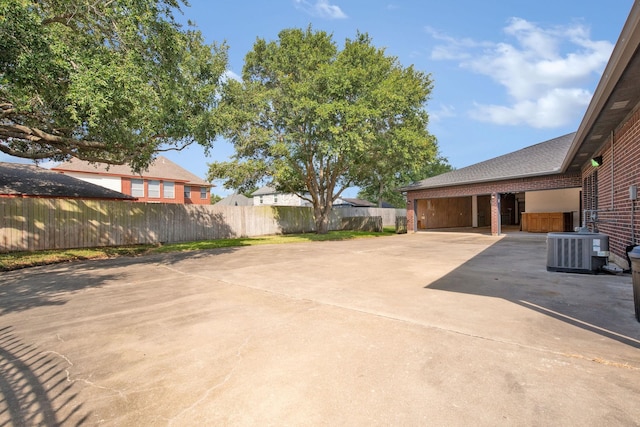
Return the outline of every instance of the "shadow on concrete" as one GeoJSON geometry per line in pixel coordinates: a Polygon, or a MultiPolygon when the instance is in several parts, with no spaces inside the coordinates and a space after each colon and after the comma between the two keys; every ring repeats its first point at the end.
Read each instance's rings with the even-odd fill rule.
{"type": "Polygon", "coordinates": [[[33,346],[23,343],[14,333],[12,327],[8,326],[0,329],[0,426],[42,426],[51,427],[65,425],[78,426],[86,424],[91,414],[83,411],[83,405],[77,401],[77,393],[74,389],[76,384],[68,378],[69,363],[54,353],[43,352],[33,346]]]}
{"type": "Polygon", "coordinates": [[[640,325],[635,321],[631,280],[630,276],[614,276],[603,273],[595,275],[550,272],[546,271],[546,240],[543,236],[526,234],[508,235],[437,281],[424,287],[427,288],[503,299],[567,323],[636,348],[640,348],[640,325]],[[480,275],[484,280],[477,280],[480,275]]]}
{"type": "Polygon", "coordinates": [[[0,286],[0,315],[27,310],[36,307],[61,305],[65,304],[68,298],[68,293],[91,287],[101,287],[106,281],[114,279],[113,275],[100,275],[92,274],[90,270],[77,270],[78,263],[74,263],[73,268],[69,268],[70,263],[49,266],[3,273],[3,282],[0,286]]]}
{"type": "Polygon", "coordinates": [[[108,259],[79,261],[73,261],[56,264],[3,272],[0,284],[0,316],[13,312],[18,312],[37,307],[64,305],[69,299],[71,293],[90,288],[99,288],[114,280],[122,280],[122,273],[117,273],[110,269],[153,263],[165,265],[172,265],[187,260],[210,259],[212,255],[230,253],[238,249],[237,247],[224,248],[156,254],[133,257],[120,257],[108,259]]]}

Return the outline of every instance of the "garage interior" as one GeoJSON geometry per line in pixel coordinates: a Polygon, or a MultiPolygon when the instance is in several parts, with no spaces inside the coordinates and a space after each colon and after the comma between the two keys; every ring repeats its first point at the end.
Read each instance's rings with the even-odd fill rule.
{"type": "MultiPolygon", "coordinates": [[[[500,226],[517,226],[520,230],[534,232],[571,231],[580,224],[580,201],[581,195],[580,188],[534,191],[500,194],[500,226]]],[[[444,198],[418,199],[415,203],[417,230],[427,230],[451,228],[486,227],[491,226],[491,194],[444,198]]]]}

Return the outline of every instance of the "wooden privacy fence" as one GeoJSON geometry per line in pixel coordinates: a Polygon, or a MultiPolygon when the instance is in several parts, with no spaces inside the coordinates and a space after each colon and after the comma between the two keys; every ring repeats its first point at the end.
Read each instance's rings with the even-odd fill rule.
{"type": "MultiPolygon", "coordinates": [[[[246,207],[201,205],[160,204],[94,200],[19,198],[0,198],[0,252],[144,244],[166,243],[264,235],[312,232],[315,228],[312,209],[305,207],[275,206],[250,206],[246,207]]],[[[330,230],[341,229],[341,217],[380,216],[385,226],[395,225],[395,215],[406,215],[405,210],[373,208],[340,208],[333,209],[330,219],[330,230]]]]}

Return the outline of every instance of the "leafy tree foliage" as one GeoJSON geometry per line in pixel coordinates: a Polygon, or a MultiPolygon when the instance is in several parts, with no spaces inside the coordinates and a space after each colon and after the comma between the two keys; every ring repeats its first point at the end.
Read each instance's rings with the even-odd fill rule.
{"type": "Polygon", "coordinates": [[[347,187],[365,182],[375,170],[428,161],[437,151],[435,141],[426,130],[428,118],[423,106],[430,95],[432,84],[429,76],[410,67],[404,69],[394,57],[387,56],[383,50],[375,47],[368,35],[358,33],[354,39],[347,39],[341,51],[327,33],[309,29],[283,29],[275,42],[258,39],[246,57],[241,82],[233,81],[226,87],[221,103],[228,138],[234,143],[236,152],[232,161],[210,164],[209,179],[226,179],[225,186],[240,191],[266,181],[281,192],[294,193],[313,204],[317,233],[325,233],[328,229],[328,219],[333,203],[347,187]]]}
{"type": "Polygon", "coordinates": [[[383,201],[388,203],[397,208],[406,208],[406,201],[404,197],[397,189],[400,188],[410,184],[410,183],[431,177],[453,170],[447,159],[439,155],[432,160],[419,165],[414,170],[408,162],[406,168],[399,167],[388,171],[386,175],[382,174],[379,170],[369,176],[369,179],[362,183],[357,197],[379,204],[377,205],[381,207],[383,201]]]}
{"type": "Polygon", "coordinates": [[[219,195],[213,194],[212,192],[210,199],[210,204],[215,204],[221,200],[223,199],[223,197],[219,195]]]}
{"type": "Polygon", "coordinates": [[[199,31],[190,25],[185,29],[175,21],[174,14],[180,12],[182,0],[1,0],[0,5],[0,151],[22,158],[63,160],[73,156],[84,160],[117,164],[128,163],[136,170],[144,169],[158,151],[179,150],[195,141],[209,148],[219,129],[214,113],[221,80],[227,61],[226,45],[206,45],[199,31]]]}

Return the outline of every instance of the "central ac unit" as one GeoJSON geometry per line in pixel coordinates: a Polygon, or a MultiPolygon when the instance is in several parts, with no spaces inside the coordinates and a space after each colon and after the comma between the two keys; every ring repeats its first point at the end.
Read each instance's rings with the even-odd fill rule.
{"type": "Polygon", "coordinates": [[[600,270],[607,262],[609,255],[609,236],[600,233],[580,232],[557,232],[547,234],[547,271],[560,272],[587,273],[594,273],[600,270]]]}

